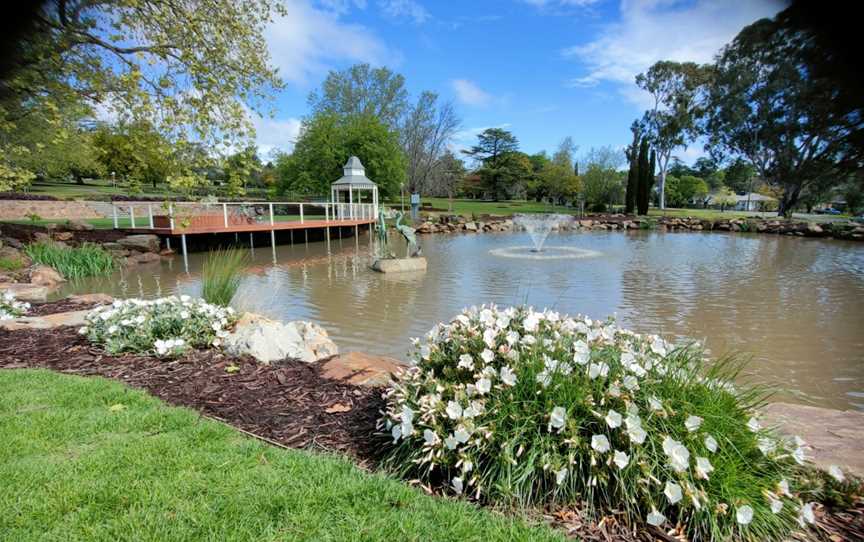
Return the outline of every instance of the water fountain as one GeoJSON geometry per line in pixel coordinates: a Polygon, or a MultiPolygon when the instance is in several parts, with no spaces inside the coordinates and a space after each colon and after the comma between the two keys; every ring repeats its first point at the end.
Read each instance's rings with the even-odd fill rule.
{"type": "Polygon", "coordinates": [[[568,226],[573,220],[572,215],[535,213],[537,214],[518,214],[513,217],[514,226],[525,230],[531,238],[533,246],[518,246],[494,249],[489,252],[495,256],[511,258],[524,258],[540,260],[584,258],[598,256],[599,252],[564,246],[544,247],[547,238],[552,231],[568,226]]]}

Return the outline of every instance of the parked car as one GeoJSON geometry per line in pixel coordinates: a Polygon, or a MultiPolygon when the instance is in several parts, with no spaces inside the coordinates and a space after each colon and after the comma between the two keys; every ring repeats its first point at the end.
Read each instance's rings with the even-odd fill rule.
{"type": "Polygon", "coordinates": [[[829,208],[820,209],[816,209],[814,212],[817,214],[840,215],[842,212],[834,208],[829,207],[829,208]]]}

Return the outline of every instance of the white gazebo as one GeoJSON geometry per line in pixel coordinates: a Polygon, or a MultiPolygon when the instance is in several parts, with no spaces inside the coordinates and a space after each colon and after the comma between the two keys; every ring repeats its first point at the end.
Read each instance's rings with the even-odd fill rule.
{"type": "Polygon", "coordinates": [[[331,202],[337,215],[341,219],[363,218],[354,203],[362,203],[362,191],[371,191],[372,199],[372,206],[371,213],[363,212],[362,215],[376,219],[378,215],[378,188],[376,184],[365,176],[365,170],[359,159],[355,156],[351,156],[343,167],[343,176],[331,185],[331,202]],[[339,201],[346,199],[339,194],[347,192],[347,201],[339,201]],[[345,207],[344,203],[350,204],[345,207]]]}

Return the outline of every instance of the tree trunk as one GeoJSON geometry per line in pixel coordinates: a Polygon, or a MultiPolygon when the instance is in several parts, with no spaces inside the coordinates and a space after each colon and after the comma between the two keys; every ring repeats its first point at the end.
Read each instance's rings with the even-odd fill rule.
{"type": "Polygon", "coordinates": [[[659,191],[659,206],[661,210],[666,210],[665,197],[665,191],[666,173],[665,169],[661,169],[659,177],[659,183],[658,187],[659,191]]]}

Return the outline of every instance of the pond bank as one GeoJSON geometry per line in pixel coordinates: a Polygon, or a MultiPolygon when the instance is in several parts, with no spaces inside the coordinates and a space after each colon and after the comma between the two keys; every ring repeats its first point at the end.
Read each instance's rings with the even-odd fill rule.
{"type": "MultiPolygon", "coordinates": [[[[864,224],[849,222],[831,222],[819,223],[772,219],[750,218],[736,218],[712,220],[693,217],[643,217],[617,214],[615,215],[587,215],[581,219],[574,219],[571,223],[560,226],[561,231],[585,230],[589,231],[608,230],[708,231],[754,233],[762,233],[802,237],[832,238],[845,240],[864,241],[864,224]]],[[[447,233],[464,232],[468,233],[507,232],[519,230],[510,217],[483,215],[473,220],[460,215],[440,215],[435,218],[429,217],[415,226],[418,233],[447,233]]]]}

